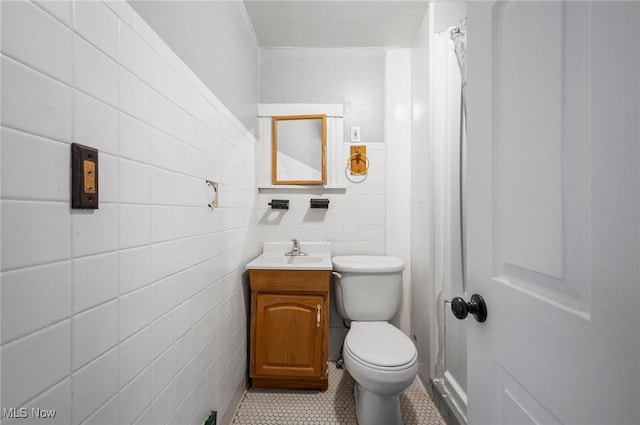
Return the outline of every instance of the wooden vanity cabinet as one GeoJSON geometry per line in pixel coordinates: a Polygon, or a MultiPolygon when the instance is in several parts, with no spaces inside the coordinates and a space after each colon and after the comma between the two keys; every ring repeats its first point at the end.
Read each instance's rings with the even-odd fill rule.
{"type": "Polygon", "coordinates": [[[329,295],[330,270],[269,270],[251,269],[250,273],[251,305],[250,352],[250,375],[253,387],[262,388],[313,389],[327,390],[328,386],[329,295]]]}

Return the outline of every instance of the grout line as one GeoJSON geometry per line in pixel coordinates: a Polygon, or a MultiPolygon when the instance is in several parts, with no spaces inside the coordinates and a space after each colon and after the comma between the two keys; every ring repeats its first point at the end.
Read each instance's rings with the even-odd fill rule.
{"type": "MultiPolygon", "coordinates": [[[[70,316],[69,355],[69,365],[70,391],[71,391],[69,412],[70,420],[73,416],[74,411],[73,394],[73,380],[71,379],[74,373],[73,367],[74,363],[74,324],[73,320],[75,308],[74,301],[74,284],[73,265],[72,261],[76,239],[72,236],[75,234],[74,229],[74,215],[71,206],[72,191],[71,186],[71,172],[69,172],[69,193],[67,201],[69,205],[69,228],[71,235],[69,245],[69,254],[70,281],[69,290],[71,311],[70,316]]],[[[70,7],[71,19],[70,24],[71,52],[71,113],[69,122],[70,126],[69,132],[70,136],[69,145],[75,140],[75,130],[76,110],[77,108],[75,96],[73,90],[76,85],[76,76],[74,64],[76,41],[74,34],[75,22],[75,2],[71,2],[70,7]]],[[[71,165],[71,158],[68,157],[69,165],[71,165]]]]}

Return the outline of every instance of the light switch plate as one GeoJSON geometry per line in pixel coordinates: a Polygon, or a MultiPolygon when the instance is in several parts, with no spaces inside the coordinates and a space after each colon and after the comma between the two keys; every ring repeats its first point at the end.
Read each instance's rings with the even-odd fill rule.
{"type": "Polygon", "coordinates": [[[353,143],[359,143],[361,140],[360,126],[352,126],[351,129],[351,134],[350,141],[353,143]]]}

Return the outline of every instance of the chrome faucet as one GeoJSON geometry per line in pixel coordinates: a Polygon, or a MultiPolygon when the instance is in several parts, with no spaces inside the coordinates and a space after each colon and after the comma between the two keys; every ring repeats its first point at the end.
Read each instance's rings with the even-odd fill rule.
{"type": "Polygon", "coordinates": [[[285,256],[306,256],[307,254],[301,251],[300,250],[299,243],[298,239],[293,238],[292,241],[293,245],[291,251],[285,253],[285,256]]]}

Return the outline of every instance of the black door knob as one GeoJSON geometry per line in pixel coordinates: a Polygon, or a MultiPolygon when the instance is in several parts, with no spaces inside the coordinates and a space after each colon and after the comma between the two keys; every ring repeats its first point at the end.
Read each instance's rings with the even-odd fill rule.
{"type": "Polygon", "coordinates": [[[461,320],[465,319],[470,314],[472,314],[478,322],[484,322],[487,317],[487,309],[483,298],[477,294],[473,294],[469,302],[466,302],[462,297],[456,297],[451,300],[451,309],[454,316],[461,320]]]}

